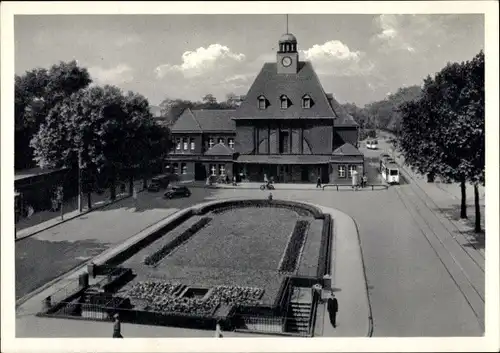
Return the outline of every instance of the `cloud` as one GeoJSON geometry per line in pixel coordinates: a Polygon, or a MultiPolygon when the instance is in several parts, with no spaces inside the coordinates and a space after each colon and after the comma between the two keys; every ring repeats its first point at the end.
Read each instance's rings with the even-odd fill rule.
{"type": "Polygon", "coordinates": [[[374,22],[377,32],[371,39],[372,43],[378,45],[380,50],[385,51],[397,51],[413,53],[425,51],[431,46],[440,47],[440,41],[448,41],[456,34],[446,28],[458,18],[454,15],[418,15],[384,14],[375,18],[374,22]]]}
{"type": "Polygon", "coordinates": [[[155,71],[158,78],[162,78],[171,73],[180,73],[187,78],[191,78],[206,75],[213,71],[223,69],[228,69],[244,61],[245,61],[245,55],[241,53],[234,53],[226,46],[218,44],[210,44],[207,48],[201,47],[193,51],[187,51],[182,54],[182,63],[178,65],[164,64],[157,67],[155,71]]]}
{"type": "Polygon", "coordinates": [[[353,51],[345,44],[338,40],[333,40],[320,44],[316,44],[306,50],[302,51],[302,55],[306,60],[310,60],[313,64],[318,74],[325,74],[349,76],[356,75],[364,75],[370,72],[374,66],[370,61],[366,60],[366,54],[360,51],[353,51]]]}
{"type": "Polygon", "coordinates": [[[94,66],[89,68],[90,76],[91,74],[92,79],[101,84],[122,84],[133,80],[133,69],[126,64],[120,64],[116,66],[111,68],[105,68],[98,66],[94,66]]]}

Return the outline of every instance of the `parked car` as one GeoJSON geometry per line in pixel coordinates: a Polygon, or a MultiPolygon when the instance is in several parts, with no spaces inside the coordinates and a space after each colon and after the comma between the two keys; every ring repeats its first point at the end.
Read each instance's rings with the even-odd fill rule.
{"type": "Polygon", "coordinates": [[[191,196],[191,192],[187,187],[183,186],[172,186],[165,192],[164,197],[170,199],[176,197],[187,197],[191,196]]]}
{"type": "Polygon", "coordinates": [[[162,188],[167,188],[170,182],[169,179],[168,175],[160,175],[153,178],[152,179],[147,189],[152,192],[157,192],[162,188]]]}

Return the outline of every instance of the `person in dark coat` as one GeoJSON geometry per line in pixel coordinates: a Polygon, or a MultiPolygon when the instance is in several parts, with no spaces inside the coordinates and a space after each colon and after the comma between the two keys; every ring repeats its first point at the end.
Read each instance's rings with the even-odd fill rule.
{"type": "Polygon", "coordinates": [[[321,188],[321,179],[318,175],[317,181],[316,188],[321,188]]]}
{"type": "Polygon", "coordinates": [[[113,338],[123,338],[123,336],[121,334],[121,325],[118,314],[116,314],[112,317],[114,317],[113,334],[113,338]]]}
{"type": "Polygon", "coordinates": [[[333,327],[336,328],[336,315],[338,311],[338,302],[333,292],[330,298],[328,298],[327,304],[327,308],[329,313],[330,321],[333,327]]]}

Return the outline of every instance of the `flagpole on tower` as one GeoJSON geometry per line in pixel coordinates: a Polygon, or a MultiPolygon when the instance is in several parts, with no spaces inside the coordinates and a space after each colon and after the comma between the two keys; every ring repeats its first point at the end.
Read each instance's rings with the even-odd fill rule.
{"type": "Polygon", "coordinates": [[[288,14],[286,14],[286,32],[288,35],[288,14]]]}

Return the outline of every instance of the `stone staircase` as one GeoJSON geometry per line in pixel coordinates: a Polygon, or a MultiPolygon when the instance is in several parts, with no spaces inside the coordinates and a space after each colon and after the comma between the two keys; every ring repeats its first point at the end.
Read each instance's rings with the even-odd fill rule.
{"type": "Polygon", "coordinates": [[[312,313],[312,294],[310,288],[294,287],[288,310],[286,321],[285,331],[288,332],[303,335],[308,335],[310,330],[310,320],[312,313]]]}

